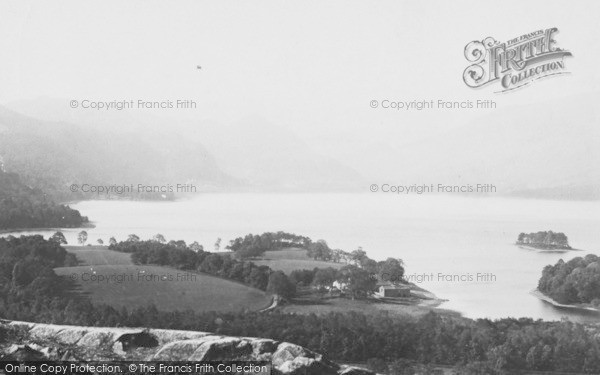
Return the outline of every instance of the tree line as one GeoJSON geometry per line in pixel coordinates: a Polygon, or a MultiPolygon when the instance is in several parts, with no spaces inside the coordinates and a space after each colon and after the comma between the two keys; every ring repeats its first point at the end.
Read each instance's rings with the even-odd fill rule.
{"type": "Polygon", "coordinates": [[[266,251],[277,250],[294,247],[301,248],[308,248],[312,241],[307,237],[284,232],[281,231],[276,232],[266,232],[260,235],[249,234],[243,237],[239,237],[230,241],[230,244],[225,248],[232,251],[240,258],[249,258],[258,256],[262,254],[266,251]]]}
{"type": "Polygon", "coordinates": [[[183,270],[194,270],[216,276],[240,282],[261,290],[274,294],[286,299],[294,297],[296,290],[294,285],[284,273],[279,271],[273,271],[269,266],[260,266],[248,261],[236,259],[226,254],[216,254],[204,251],[199,248],[192,249],[183,241],[173,241],[166,243],[156,240],[140,241],[138,237],[130,236],[128,240],[109,245],[109,249],[121,252],[130,253],[132,261],[137,264],[152,264],[172,267],[183,270]]]}

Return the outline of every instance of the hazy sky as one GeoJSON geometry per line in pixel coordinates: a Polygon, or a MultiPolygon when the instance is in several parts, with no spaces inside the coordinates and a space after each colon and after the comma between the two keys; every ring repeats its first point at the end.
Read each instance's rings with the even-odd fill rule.
{"type": "Polygon", "coordinates": [[[0,1],[0,103],[45,96],[69,99],[142,99],[153,100],[191,98],[200,104],[192,116],[220,121],[232,121],[250,115],[259,115],[280,126],[288,127],[309,141],[325,143],[335,139],[344,139],[347,143],[371,141],[394,142],[446,131],[480,116],[482,112],[472,111],[407,113],[369,108],[369,100],[464,99],[494,99],[503,107],[599,90],[600,24],[600,1],[513,1],[493,2],[471,1],[345,1],[60,1],[0,1]],[[497,86],[474,90],[463,84],[462,73],[468,64],[462,53],[467,42],[489,36],[504,41],[536,30],[558,26],[557,43],[574,54],[565,62],[572,75],[540,81],[528,88],[507,94],[493,94],[497,86]]]}

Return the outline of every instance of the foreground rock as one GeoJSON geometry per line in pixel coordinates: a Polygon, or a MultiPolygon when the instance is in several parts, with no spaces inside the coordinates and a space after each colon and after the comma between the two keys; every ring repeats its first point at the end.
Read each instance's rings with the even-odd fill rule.
{"type": "Polygon", "coordinates": [[[301,374],[312,375],[355,374],[368,375],[373,373],[363,369],[339,365],[328,360],[322,355],[295,344],[267,339],[216,335],[211,333],[155,329],[113,328],[87,327],[43,324],[12,321],[1,321],[0,328],[7,332],[0,348],[0,354],[3,360],[31,361],[35,360],[92,361],[124,360],[169,361],[208,361],[229,360],[268,361],[273,364],[273,374],[301,374]]]}

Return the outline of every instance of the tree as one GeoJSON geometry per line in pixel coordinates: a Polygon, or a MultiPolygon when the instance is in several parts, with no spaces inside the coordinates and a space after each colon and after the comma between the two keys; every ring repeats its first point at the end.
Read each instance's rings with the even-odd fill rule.
{"type": "Polygon", "coordinates": [[[162,244],[166,243],[166,238],[161,234],[156,234],[153,238],[153,240],[162,244]]]}
{"type": "Polygon", "coordinates": [[[191,250],[195,251],[196,252],[202,252],[204,249],[202,245],[201,245],[196,241],[189,246],[191,250]]]}
{"type": "Polygon", "coordinates": [[[546,245],[553,245],[554,243],[554,234],[552,231],[547,231],[542,242],[546,245]]]}
{"type": "Polygon", "coordinates": [[[128,237],[127,241],[130,242],[138,242],[140,241],[140,237],[135,234],[130,234],[128,237]]]}
{"type": "Polygon", "coordinates": [[[351,253],[351,259],[355,264],[361,266],[361,268],[363,264],[368,258],[365,251],[361,248],[363,247],[359,247],[351,253]]]}
{"type": "Polygon", "coordinates": [[[168,244],[174,247],[181,249],[186,249],[187,247],[187,245],[185,241],[181,240],[176,240],[178,241],[172,240],[168,243],[168,244]]]}
{"type": "Polygon", "coordinates": [[[88,237],[88,233],[85,231],[81,231],[78,235],[78,240],[79,244],[83,246],[87,241],[88,237]]]}
{"type": "Polygon", "coordinates": [[[310,244],[307,251],[307,255],[315,260],[319,259],[327,261],[332,259],[332,252],[325,240],[318,240],[318,241],[310,244]]]}
{"type": "Polygon", "coordinates": [[[236,251],[235,255],[240,258],[242,259],[253,258],[257,257],[261,255],[265,252],[265,248],[261,247],[259,244],[252,244],[254,245],[244,247],[237,251],[236,251]]]}
{"type": "Polygon", "coordinates": [[[98,239],[97,242],[98,244],[102,246],[103,244],[104,246],[104,241],[102,239],[98,239]]]}
{"type": "Polygon", "coordinates": [[[294,297],[296,291],[296,287],[282,271],[275,271],[269,275],[269,278],[266,292],[279,296],[284,299],[289,299],[294,297]]]}
{"type": "Polygon", "coordinates": [[[367,257],[361,262],[360,267],[366,271],[367,271],[372,274],[376,274],[378,270],[378,262],[374,260],[367,257]]]}
{"type": "Polygon", "coordinates": [[[297,285],[303,286],[312,285],[315,273],[319,270],[315,268],[314,270],[302,269],[293,270],[289,276],[291,281],[297,285]]]}
{"type": "Polygon", "coordinates": [[[335,263],[340,263],[341,261],[345,261],[348,255],[348,253],[340,249],[336,249],[332,250],[331,260],[335,263]]]}
{"type": "Polygon", "coordinates": [[[313,279],[312,284],[318,288],[330,287],[336,279],[337,275],[337,270],[331,267],[326,268],[319,268],[316,272],[313,279]]]}
{"type": "Polygon", "coordinates": [[[109,245],[113,246],[117,244],[117,242],[115,238],[116,237],[111,237],[109,240],[109,245]]]}
{"type": "Polygon", "coordinates": [[[355,265],[348,265],[339,270],[337,280],[347,285],[347,291],[351,293],[352,298],[365,298],[371,294],[375,289],[377,285],[377,279],[369,272],[355,265]]]}
{"type": "Polygon", "coordinates": [[[224,260],[222,256],[217,254],[209,254],[203,261],[200,266],[200,271],[205,272],[212,274],[217,274],[222,268],[224,260]]]}
{"type": "Polygon", "coordinates": [[[55,276],[54,270],[48,266],[32,259],[27,260],[21,260],[15,264],[12,273],[12,281],[15,286],[24,286],[29,285],[32,281],[38,277],[51,277],[55,276]]]}
{"type": "Polygon", "coordinates": [[[558,246],[566,248],[570,248],[569,244],[568,243],[568,237],[563,233],[556,233],[555,238],[555,240],[558,246]]]}
{"type": "Polygon", "coordinates": [[[220,251],[221,241],[222,241],[221,238],[217,238],[217,239],[214,246],[215,251],[220,251]]]}
{"type": "Polygon", "coordinates": [[[249,284],[254,287],[265,291],[268,285],[270,267],[266,266],[259,266],[257,267],[252,267],[250,272],[246,281],[249,284]]]}
{"type": "Polygon", "coordinates": [[[50,240],[55,242],[59,244],[62,244],[67,245],[68,243],[63,233],[59,231],[58,231],[53,235],[51,236],[50,240]]]}
{"type": "Polygon", "coordinates": [[[390,282],[394,284],[398,284],[403,282],[404,270],[403,263],[402,259],[388,258],[384,261],[378,263],[378,274],[382,281],[390,282]]]}

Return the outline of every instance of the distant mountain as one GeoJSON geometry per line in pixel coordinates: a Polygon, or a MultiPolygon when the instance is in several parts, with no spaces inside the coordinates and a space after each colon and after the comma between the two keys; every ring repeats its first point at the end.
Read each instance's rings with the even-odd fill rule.
{"type": "Polygon", "coordinates": [[[202,139],[207,148],[215,157],[219,165],[228,173],[241,179],[254,188],[266,191],[344,191],[363,190],[365,180],[359,172],[329,156],[327,150],[315,150],[292,131],[280,126],[273,125],[263,118],[254,116],[228,125],[207,122],[193,123],[186,123],[184,132],[193,134],[193,137],[202,139]]]}
{"type": "MultiPolygon", "coordinates": [[[[130,184],[157,185],[193,183],[203,190],[222,186],[239,184],[235,179],[222,172],[218,167],[214,159],[202,145],[188,143],[184,136],[166,132],[151,140],[146,139],[149,135],[142,131],[118,130],[114,128],[105,130],[83,125],[77,125],[65,122],[44,121],[21,115],[0,106],[0,153],[7,171],[19,172],[26,183],[36,187],[41,187],[58,199],[69,200],[94,197],[90,194],[74,193],[69,190],[70,184],[117,185],[130,184]]],[[[147,197],[143,194],[132,195],[138,197],[147,197]]]]}
{"type": "Polygon", "coordinates": [[[189,162],[188,158],[209,158],[227,176],[234,177],[218,187],[224,189],[263,191],[350,191],[365,188],[364,179],[360,173],[328,155],[328,150],[315,150],[292,131],[270,123],[261,117],[249,117],[229,125],[214,121],[181,119],[176,121],[147,112],[70,110],[67,101],[45,98],[38,99],[11,103],[10,107],[29,116],[56,121],[69,122],[94,129],[101,128],[115,135],[127,131],[132,138],[163,151],[164,158],[174,164],[189,162]],[[163,147],[165,143],[176,145],[175,149],[163,147]]]}
{"type": "Polygon", "coordinates": [[[440,134],[412,143],[399,145],[394,151],[386,150],[387,154],[379,156],[389,159],[393,157],[394,163],[387,163],[385,173],[393,183],[399,180],[404,183],[465,184],[489,183],[497,186],[499,194],[537,198],[566,199],[600,199],[600,111],[597,104],[600,100],[600,93],[594,93],[589,95],[573,97],[527,105],[500,108],[459,129],[440,134]]]}
{"type": "MultiPolygon", "coordinates": [[[[600,92],[525,105],[501,107],[465,125],[410,142],[399,137],[362,139],[352,133],[322,142],[307,142],[293,131],[279,124],[275,125],[260,117],[251,117],[229,124],[215,121],[182,119],[175,121],[147,112],[108,112],[69,110],[67,101],[38,100],[15,103],[12,108],[39,118],[73,122],[86,131],[73,138],[66,134],[61,139],[71,139],[81,144],[86,135],[99,132],[101,150],[93,150],[94,160],[74,161],[85,166],[107,160],[92,171],[91,176],[116,174],[120,180],[137,172],[147,172],[148,165],[156,165],[157,175],[162,175],[166,161],[172,162],[166,175],[199,170],[204,181],[216,181],[216,189],[242,189],[262,191],[364,191],[370,183],[411,184],[493,184],[498,188],[498,195],[556,199],[600,199],[600,111],[596,105],[600,100],[600,92]],[[192,168],[190,159],[199,159],[192,168]],[[143,150],[152,150],[148,156],[143,150]]],[[[60,140],[49,148],[66,148],[60,140]]],[[[79,166],[77,176],[83,175],[79,166]]]]}

